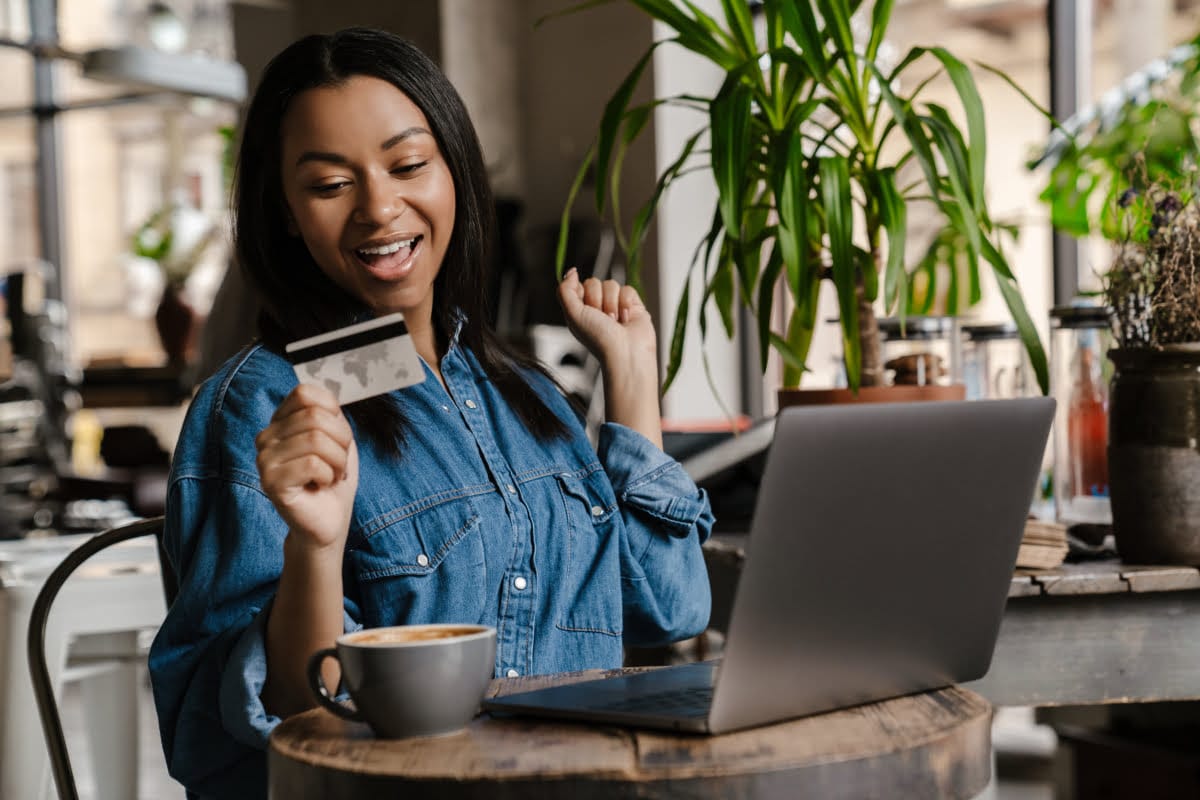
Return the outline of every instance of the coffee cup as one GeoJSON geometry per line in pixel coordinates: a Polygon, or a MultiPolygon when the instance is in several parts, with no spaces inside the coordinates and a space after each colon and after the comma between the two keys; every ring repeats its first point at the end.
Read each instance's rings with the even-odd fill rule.
{"type": "Polygon", "coordinates": [[[313,653],[307,665],[308,682],[320,705],[341,717],[367,723],[381,739],[444,735],[460,730],[476,715],[494,669],[496,632],[491,626],[458,624],[426,624],[364,629],[338,637],[336,646],[313,653]],[[335,658],[341,666],[342,682],[354,703],[353,708],[334,699],[320,673],[325,658],[335,658]]]}

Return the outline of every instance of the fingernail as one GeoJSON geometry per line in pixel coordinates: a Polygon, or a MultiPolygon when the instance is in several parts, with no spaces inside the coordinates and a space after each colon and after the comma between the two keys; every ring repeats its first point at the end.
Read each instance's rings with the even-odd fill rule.
{"type": "Polygon", "coordinates": [[[577,268],[572,267],[567,271],[566,277],[572,277],[577,276],[577,268]]]}

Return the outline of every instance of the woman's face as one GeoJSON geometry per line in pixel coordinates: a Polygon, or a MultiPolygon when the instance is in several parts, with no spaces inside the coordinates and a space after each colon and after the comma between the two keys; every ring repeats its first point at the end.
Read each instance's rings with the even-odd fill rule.
{"type": "Polygon", "coordinates": [[[282,184],[293,235],[300,236],[323,273],[379,314],[400,310],[410,317],[428,319],[432,312],[433,286],[449,243],[454,224],[456,204],[452,177],[422,111],[401,91],[385,80],[357,75],[338,86],[308,90],[295,97],[282,121],[282,184]]]}

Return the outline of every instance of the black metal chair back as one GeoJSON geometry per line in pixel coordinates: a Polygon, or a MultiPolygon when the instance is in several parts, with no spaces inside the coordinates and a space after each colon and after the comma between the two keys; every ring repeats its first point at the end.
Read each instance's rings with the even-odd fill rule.
{"type": "Polygon", "coordinates": [[[162,543],[163,517],[159,516],[135,522],[99,533],[75,548],[50,574],[36,597],[30,619],[27,644],[29,670],[58,795],[61,800],[79,800],[45,652],[46,630],[52,603],[71,574],[92,556],[112,545],[150,534],[156,537],[164,591],[168,607],[178,592],[177,580],[166,559],[162,543]]]}

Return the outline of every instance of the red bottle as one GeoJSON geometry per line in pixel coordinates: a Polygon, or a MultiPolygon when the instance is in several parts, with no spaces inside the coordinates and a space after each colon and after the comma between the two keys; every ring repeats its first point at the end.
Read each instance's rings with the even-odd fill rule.
{"type": "Polygon", "coordinates": [[[1074,379],[1068,404],[1068,443],[1069,461],[1068,493],[1070,497],[1088,496],[1095,497],[1109,497],[1107,460],[1108,417],[1108,398],[1107,389],[1100,375],[1100,367],[1093,351],[1086,347],[1078,347],[1073,365],[1074,379]]]}

